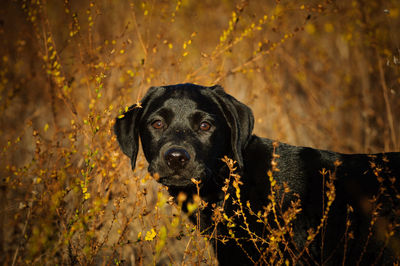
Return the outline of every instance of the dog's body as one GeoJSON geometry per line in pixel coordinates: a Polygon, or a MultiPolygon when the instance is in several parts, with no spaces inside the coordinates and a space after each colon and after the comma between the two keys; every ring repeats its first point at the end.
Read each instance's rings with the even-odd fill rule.
{"type": "Polygon", "coordinates": [[[348,155],[279,143],[252,135],[253,117],[251,110],[228,94],[219,86],[207,87],[189,84],[161,87],[152,87],[144,97],[140,106],[134,106],[116,121],[115,132],[123,152],[130,157],[134,169],[138,148],[138,139],[140,135],[145,156],[149,164],[149,172],[159,177],[158,181],[169,188],[169,192],[176,197],[181,191],[188,195],[188,200],[197,192],[195,183],[200,182],[200,196],[208,205],[199,211],[200,218],[195,213],[191,218],[193,222],[199,221],[203,233],[226,238],[227,242],[216,241],[215,249],[220,265],[242,265],[286,262],[304,264],[357,264],[388,263],[399,259],[400,253],[399,221],[400,209],[400,153],[391,153],[372,155],[348,155]],[[236,194],[238,188],[229,183],[227,190],[222,189],[230,173],[226,163],[221,160],[225,156],[234,159],[240,176],[240,191],[241,213],[236,194]],[[215,209],[223,206],[227,219],[219,221],[215,231],[215,209]],[[285,211],[292,209],[296,214],[285,229],[285,211]],[[301,203],[301,210],[298,214],[292,205],[299,198],[301,203]],[[335,184],[335,193],[325,185],[329,180],[335,184]],[[279,243],[280,253],[273,252],[273,243],[279,243]],[[282,233],[280,241],[276,241],[279,229],[282,233]],[[280,211],[281,218],[274,215],[274,211],[280,211]],[[275,185],[271,186],[271,181],[279,185],[277,191],[275,185]],[[283,189],[286,183],[291,191],[283,189]],[[371,226],[371,220],[378,225],[371,226]],[[271,200],[281,204],[271,204],[271,200]],[[272,259],[271,254],[277,255],[272,259]]]}

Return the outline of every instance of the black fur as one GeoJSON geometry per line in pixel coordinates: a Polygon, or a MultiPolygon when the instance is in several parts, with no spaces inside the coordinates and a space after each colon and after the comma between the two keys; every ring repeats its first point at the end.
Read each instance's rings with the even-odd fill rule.
{"type": "MultiPolygon", "coordinates": [[[[184,191],[189,197],[197,191],[192,178],[200,182],[200,196],[209,205],[200,211],[200,223],[203,234],[211,233],[213,226],[213,206],[220,206],[225,194],[221,189],[229,175],[226,164],[221,160],[225,155],[237,162],[237,173],[241,174],[240,198],[244,205],[249,202],[252,210],[256,213],[268,205],[271,188],[267,172],[273,169],[271,165],[275,153],[278,171],[274,171],[272,175],[281,188],[287,183],[291,191],[281,200],[283,211],[290,207],[292,201],[301,198],[301,210],[292,224],[293,234],[286,233],[285,238],[290,240],[287,248],[281,243],[283,262],[302,264],[318,264],[339,265],[345,260],[345,265],[366,264],[388,264],[398,260],[400,255],[400,240],[398,227],[394,229],[394,235],[387,241],[385,229],[391,224],[399,226],[400,204],[399,194],[400,164],[400,152],[371,155],[357,154],[351,155],[279,143],[274,145],[272,140],[252,135],[254,118],[250,109],[225,92],[221,86],[205,87],[192,84],[181,84],[162,87],[151,87],[143,99],[140,107],[134,105],[120,118],[116,120],[115,132],[122,150],[131,160],[134,169],[138,148],[138,140],[140,135],[145,157],[149,163],[149,172],[159,177],[158,181],[168,187],[172,197],[184,191]],[[326,225],[318,234],[313,242],[301,256],[296,258],[306,243],[310,228],[316,229],[321,222],[322,213],[327,201],[323,192],[324,180],[321,173],[324,168],[335,177],[336,196],[330,209],[326,225]],[[379,218],[372,230],[373,234],[368,237],[373,207],[381,203],[378,213],[379,218]],[[345,236],[347,218],[352,220],[348,230],[354,237],[345,236]],[[375,204],[371,200],[374,196],[378,197],[375,204]],[[348,205],[353,211],[348,214],[348,205]],[[206,130],[201,130],[200,125],[205,126],[206,130]],[[289,249],[297,252],[290,254],[289,249]]],[[[227,236],[228,242],[216,241],[215,248],[220,265],[238,265],[267,264],[271,259],[264,251],[268,244],[260,245],[261,251],[257,250],[244,229],[245,223],[241,215],[234,218],[236,226],[231,228],[224,222],[218,224],[218,236],[227,236]],[[238,241],[231,239],[228,230],[232,230],[238,241]]],[[[268,237],[269,231],[244,207],[250,229],[260,237],[268,237]]],[[[235,189],[230,185],[227,192],[232,194],[224,206],[227,217],[234,217],[237,207],[234,202],[235,189]]],[[[272,226],[276,225],[273,217],[268,217],[272,226]]],[[[193,215],[191,219],[195,223],[198,219],[193,215]]]]}

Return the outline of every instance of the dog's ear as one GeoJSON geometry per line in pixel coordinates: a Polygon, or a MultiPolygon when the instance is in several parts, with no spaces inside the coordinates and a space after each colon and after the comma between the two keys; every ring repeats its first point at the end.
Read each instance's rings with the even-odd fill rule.
{"type": "Polygon", "coordinates": [[[231,131],[231,140],[232,152],[235,157],[234,159],[238,162],[239,168],[243,168],[243,157],[242,152],[246,147],[251,137],[254,125],[254,117],[252,111],[244,104],[240,102],[230,95],[226,93],[222,87],[218,85],[209,88],[214,91],[217,96],[216,98],[222,110],[228,125],[231,131]]]}
{"type": "Polygon", "coordinates": [[[138,151],[139,144],[138,140],[139,134],[138,126],[142,112],[142,108],[136,104],[129,107],[128,111],[117,117],[114,127],[114,133],[116,134],[118,142],[124,154],[128,156],[131,160],[132,169],[136,168],[135,167],[136,159],[138,151]]]}
{"type": "Polygon", "coordinates": [[[131,160],[132,169],[135,169],[136,160],[138,152],[139,144],[139,124],[142,116],[146,109],[147,104],[149,100],[154,94],[155,91],[162,87],[151,87],[143,98],[140,102],[140,105],[135,104],[128,108],[126,112],[116,118],[116,121],[114,127],[114,132],[117,136],[117,140],[124,154],[128,156],[131,160]]]}

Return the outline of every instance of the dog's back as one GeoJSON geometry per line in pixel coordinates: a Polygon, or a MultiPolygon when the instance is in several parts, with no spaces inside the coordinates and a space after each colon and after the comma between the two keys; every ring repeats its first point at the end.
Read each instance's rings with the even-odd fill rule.
{"type": "Polygon", "coordinates": [[[296,194],[300,200],[301,209],[293,223],[292,249],[301,254],[300,261],[313,264],[317,262],[322,264],[335,265],[345,262],[346,265],[363,264],[385,264],[394,261],[394,257],[400,257],[400,153],[386,153],[369,155],[361,154],[344,154],[304,147],[295,146],[274,142],[268,139],[253,136],[245,152],[245,170],[242,179],[245,180],[243,189],[251,202],[263,200],[258,206],[266,206],[271,199],[261,195],[270,195],[270,181],[267,176],[268,170],[272,174],[272,178],[282,189],[285,182],[290,190],[284,197],[277,192],[278,209],[283,213],[292,207],[292,202],[296,200],[296,194]],[[259,180],[264,180],[264,184],[260,185],[259,180]]]}

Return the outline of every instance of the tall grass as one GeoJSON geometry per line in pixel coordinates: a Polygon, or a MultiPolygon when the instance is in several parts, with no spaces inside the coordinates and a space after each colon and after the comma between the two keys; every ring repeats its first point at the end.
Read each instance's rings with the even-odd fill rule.
{"type": "Polygon", "coordinates": [[[256,119],[256,133],[293,144],[306,145],[343,152],[367,152],[400,151],[400,36],[400,4],[397,0],[379,1],[226,1],[107,1],[74,1],[16,0],[2,2],[0,14],[0,198],[0,260],[5,264],[114,264],[129,263],[146,265],[156,263],[189,264],[216,263],[210,245],[169,197],[167,192],[146,173],[147,164],[141,156],[133,173],[128,159],[119,150],[112,129],[114,118],[139,99],[149,86],[189,82],[207,85],[218,83],[237,98],[253,108],[256,119]]]}

